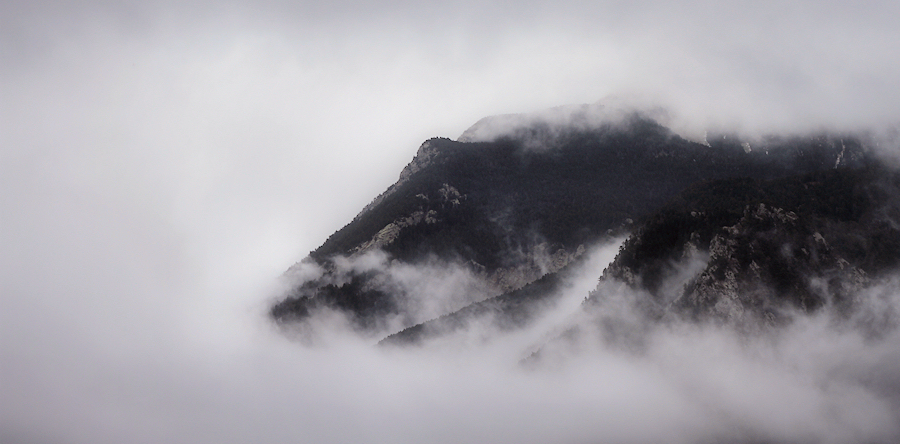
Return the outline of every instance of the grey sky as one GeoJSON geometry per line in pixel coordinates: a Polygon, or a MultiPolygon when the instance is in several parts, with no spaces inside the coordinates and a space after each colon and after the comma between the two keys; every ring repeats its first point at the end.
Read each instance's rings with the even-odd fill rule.
{"type": "MultiPolygon", "coordinates": [[[[344,428],[327,420],[342,411],[383,438],[408,426],[408,441],[421,441],[443,427],[466,431],[471,441],[500,433],[474,418],[494,411],[465,410],[470,399],[449,396],[468,387],[436,367],[424,373],[394,374],[400,367],[348,346],[321,358],[321,367],[307,365],[317,354],[277,342],[258,320],[276,276],[315,247],[394,181],[424,139],[435,136],[456,137],[482,116],[596,101],[610,95],[634,95],[666,105],[686,122],[756,131],[875,126],[897,122],[900,99],[900,34],[896,29],[900,2],[781,2],[414,2],[410,1],[52,2],[11,0],[0,3],[0,294],[0,441],[79,442],[160,442],[249,441],[265,429],[273,440],[292,439],[314,423],[322,442],[363,441],[367,428],[344,428]],[[358,374],[340,374],[346,363],[375,366],[374,375],[395,384],[396,394],[358,374]],[[284,389],[270,380],[290,380],[295,370],[324,386],[284,389]],[[435,407],[416,420],[377,427],[417,409],[416,395],[435,407]],[[444,381],[449,402],[441,403],[421,392],[444,381]],[[354,398],[358,393],[386,403],[385,410],[354,398]],[[241,429],[237,419],[247,417],[266,427],[241,429]],[[312,419],[289,427],[298,411],[312,419]]],[[[524,402],[523,416],[544,413],[539,396],[515,398],[525,380],[487,390],[504,372],[473,375],[475,387],[496,398],[481,399],[510,425],[518,420],[507,408],[524,402]]],[[[668,380],[647,374],[629,384],[660,384],[674,401],[659,408],[658,418],[690,420],[689,429],[703,430],[716,416],[681,398],[668,380]]],[[[538,386],[537,395],[559,386],[558,403],[601,409],[604,403],[578,396],[578,388],[558,381],[538,386]]],[[[832,399],[810,388],[807,406],[832,399]]],[[[617,370],[627,374],[634,364],[607,356],[617,370]]],[[[737,394],[730,412],[754,411],[765,422],[765,412],[742,408],[737,394]]],[[[798,418],[816,433],[820,416],[798,418]]],[[[865,394],[857,402],[876,412],[865,394]]],[[[553,429],[532,435],[553,440],[553,429]]],[[[794,381],[788,370],[774,379],[794,381]]],[[[611,389],[600,383],[590,393],[611,389]]],[[[624,410],[638,411],[639,401],[624,410]]]]}
{"type": "MultiPolygon", "coordinates": [[[[664,104],[699,126],[728,125],[751,130],[882,124],[897,121],[900,40],[892,19],[900,13],[896,2],[781,2],[754,4],[739,2],[558,2],[554,3],[414,2],[191,2],[147,3],[15,2],[4,2],[0,30],[0,73],[3,77],[4,151],[52,137],[70,126],[81,133],[78,141],[101,138],[125,151],[161,143],[196,160],[200,169],[236,164],[258,168],[285,181],[265,185],[298,196],[296,190],[317,189],[330,204],[327,209],[313,204],[324,224],[299,242],[310,249],[388,184],[424,139],[433,136],[455,137],[484,115],[535,110],[563,104],[592,102],[612,94],[639,94],[664,104]],[[331,171],[354,172],[358,187],[318,187],[331,171]],[[252,144],[254,161],[248,165],[240,158],[252,144]],[[219,162],[204,162],[204,149],[219,162]]],[[[167,167],[178,159],[159,152],[153,157],[167,167]]],[[[284,206],[298,209],[304,206],[295,200],[284,206]]]]}

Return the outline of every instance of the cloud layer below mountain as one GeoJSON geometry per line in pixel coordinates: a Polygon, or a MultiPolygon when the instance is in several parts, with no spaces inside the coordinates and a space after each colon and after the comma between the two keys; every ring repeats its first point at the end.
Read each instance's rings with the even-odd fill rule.
{"type": "Polygon", "coordinates": [[[870,343],[855,334],[835,335],[813,320],[774,345],[746,344],[726,334],[679,330],[655,339],[646,355],[634,356],[601,347],[553,371],[522,372],[488,346],[438,355],[380,352],[350,336],[334,339],[328,348],[303,349],[273,332],[263,316],[279,274],[347,221],[394,180],[425,138],[456,137],[481,116],[599,100],[610,95],[645,96],[702,125],[736,126],[749,130],[788,130],[896,123],[900,92],[900,35],[896,32],[897,2],[782,2],[749,5],[732,2],[558,2],[550,4],[375,2],[60,2],[12,0],[0,4],[0,243],[4,253],[0,269],[0,441],[11,443],[216,442],[290,441],[325,442],[578,442],[603,436],[607,442],[660,441],[691,442],[736,434],[762,440],[860,442],[896,439],[896,399],[879,395],[879,388],[897,389],[897,340],[870,343]]]}
{"type": "MultiPolygon", "coordinates": [[[[601,334],[585,334],[580,341],[546,346],[538,364],[522,366],[519,361],[553,336],[555,326],[578,322],[577,304],[596,283],[596,266],[572,283],[561,309],[526,331],[492,333],[476,321],[465,331],[422,348],[382,348],[343,329],[339,319],[332,319],[312,347],[289,341],[264,318],[262,300],[274,291],[266,277],[246,275],[234,261],[233,275],[207,288],[165,288],[128,278],[104,279],[105,286],[57,288],[71,297],[54,299],[50,305],[20,303],[20,311],[4,320],[4,398],[0,438],[9,443],[217,442],[224,443],[307,440],[311,442],[482,442],[503,443],[588,442],[745,442],[888,443],[900,437],[900,341],[896,327],[873,336],[824,316],[798,319],[797,323],[775,335],[746,336],[727,328],[681,324],[649,326],[624,303],[615,314],[620,322],[640,323],[641,343],[600,340],[601,334]]],[[[870,315],[884,316],[898,310],[896,281],[872,290],[870,315]]],[[[618,247],[612,244],[596,256],[607,261],[618,247]]]]}

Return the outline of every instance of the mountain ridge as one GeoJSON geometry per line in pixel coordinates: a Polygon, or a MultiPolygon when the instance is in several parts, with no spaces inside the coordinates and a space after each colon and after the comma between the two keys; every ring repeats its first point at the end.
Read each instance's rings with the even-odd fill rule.
{"type": "Polygon", "coordinates": [[[762,138],[753,144],[727,134],[708,134],[705,143],[690,142],[647,116],[633,111],[614,121],[590,126],[581,123],[551,127],[545,122],[522,126],[491,141],[457,141],[436,137],[423,143],[396,183],[375,198],[352,221],[329,237],[308,259],[325,270],[319,277],[300,282],[270,312],[281,325],[301,321],[320,309],[333,309],[346,313],[360,329],[385,329],[384,319],[401,316],[400,328],[412,326],[438,316],[410,314],[408,304],[419,304],[430,295],[407,289],[397,290],[390,267],[416,263],[434,257],[460,264],[482,286],[457,300],[461,306],[516,291],[578,259],[585,246],[632,231],[682,191],[701,183],[727,179],[769,180],[820,171],[863,167],[873,156],[862,137],[840,134],[762,138]],[[370,251],[382,251],[390,258],[383,270],[339,271],[334,258],[358,259],[370,251]]]}

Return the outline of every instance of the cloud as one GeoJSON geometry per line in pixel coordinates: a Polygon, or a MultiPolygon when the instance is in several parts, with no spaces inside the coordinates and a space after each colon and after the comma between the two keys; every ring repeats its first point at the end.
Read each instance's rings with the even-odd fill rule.
{"type": "Polygon", "coordinates": [[[897,437],[888,423],[897,407],[870,388],[890,385],[897,354],[887,342],[819,342],[820,356],[795,344],[770,371],[731,341],[683,333],[661,341],[649,359],[602,351],[558,372],[528,373],[484,353],[431,356],[409,352],[386,356],[348,336],[329,349],[303,349],[272,332],[263,314],[277,277],[391,184],[423,140],[435,136],[455,137],[485,115],[537,110],[569,103],[591,103],[608,95],[635,92],[651,95],[693,121],[755,129],[874,126],[896,121],[899,38],[895,30],[896,2],[779,2],[753,6],[726,2],[569,2],[546,4],[379,2],[4,2],[0,7],[0,245],[5,254],[0,265],[0,442],[219,442],[280,441],[341,442],[582,441],[604,436],[609,442],[710,440],[743,429],[792,440],[844,438],[859,441],[897,437]],[[796,429],[777,422],[776,411],[758,405],[793,406],[783,417],[797,421],[796,429]],[[749,389],[771,380],[772,391],[758,394],[749,389]],[[811,373],[793,372],[793,364],[811,366],[811,373]],[[798,395],[794,404],[775,389],[798,395]]]}
{"type": "MultiPolygon", "coordinates": [[[[456,347],[383,349],[351,334],[333,336],[326,346],[304,347],[288,341],[267,323],[259,307],[248,306],[243,288],[239,298],[222,293],[198,306],[140,314],[145,323],[84,343],[85,325],[47,322],[22,330],[56,338],[44,344],[25,343],[11,354],[6,350],[5,381],[2,430],[5,442],[235,442],[306,439],[324,443],[357,440],[372,442],[582,442],[600,439],[606,442],[664,441],[682,443],[737,441],[846,443],[891,442],[898,436],[897,360],[896,329],[875,342],[853,330],[837,330],[826,316],[802,319],[776,336],[744,336],[726,328],[678,324],[649,328],[646,347],[633,351],[586,340],[545,365],[521,367],[514,349],[534,339],[547,324],[519,336],[456,347]]],[[[68,314],[102,321],[93,307],[73,308],[68,314]]],[[[118,315],[130,316],[144,307],[132,301],[118,315]]],[[[895,285],[879,294],[896,304],[895,285]]]]}

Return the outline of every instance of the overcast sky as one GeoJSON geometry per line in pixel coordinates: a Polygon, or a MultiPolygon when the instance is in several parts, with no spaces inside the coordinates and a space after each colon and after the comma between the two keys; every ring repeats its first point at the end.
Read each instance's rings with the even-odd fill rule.
{"type": "Polygon", "coordinates": [[[193,213],[223,204],[241,215],[260,215],[253,223],[272,224],[287,217],[296,228],[291,248],[311,249],[391,183],[424,139],[435,136],[454,137],[485,115],[536,110],[564,104],[594,102],[612,94],[647,96],[704,125],[708,123],[769,128],[875,124],[897,121],[900,38],[893,22],[900,12],[897,2],[686,2],[369,2],[34,2],[6,1],[0,15],[0,75],[2,91],[4,180],[20,183],[51,162],[65,162],[72,173],[91,177],[102,189],[111,182],[146,196],[150,190],[156,204],[181,206],[193,213]],[[88,163],[92,169],[78,168],[73,162],[88,163]]]}
{"type": "MultiPolygon", "coordinates": [[[[687,121],[759,131],[857,127],[897,122],[900,99],[900,2],[559,1],[555,2],[261,1],[60,2],[9,0],[0,3],[0,309],[0,442],[141,442],[136,437],[195,443],[229,434],[205,434],[204,421],[245,416],[233,403],[270,404],[268,384],[221,393],[218,389],[292,374],[277,365],[297,365],[288,348],[254,361],[265,327],[257,322],[278,275],[317,246],[394,181],[424,139],[437,136],[455,138],[481,117],[599,100],[610,95],[638,96],[667,106],[687,121]],[[185,419],[168,410],[194,401],[202,415],[185,419]],[[210,392],[228,407],[204,410],[210,392]],[[236,373],[218,374],[219,364],[237,366],[236,373]]],[[[278,399],[267,413],[288,422],[291,405],[309,414],[316,409],[296,399],[278,399]]],[[[321,442],[337,442],[355,434],[337,427],[323,429],[321,442]]],[[[328,357],[321,374],[341,368],[339,358],[328,357]]],[[[275,420],[265,426],[291,438],[303,430],[278,429],[275,420]]],[[[350,385],[365,392],[365,380],[354,379],[350,385]]],[[[408,400],[393,406],[402,413],[408,400]]]]}

